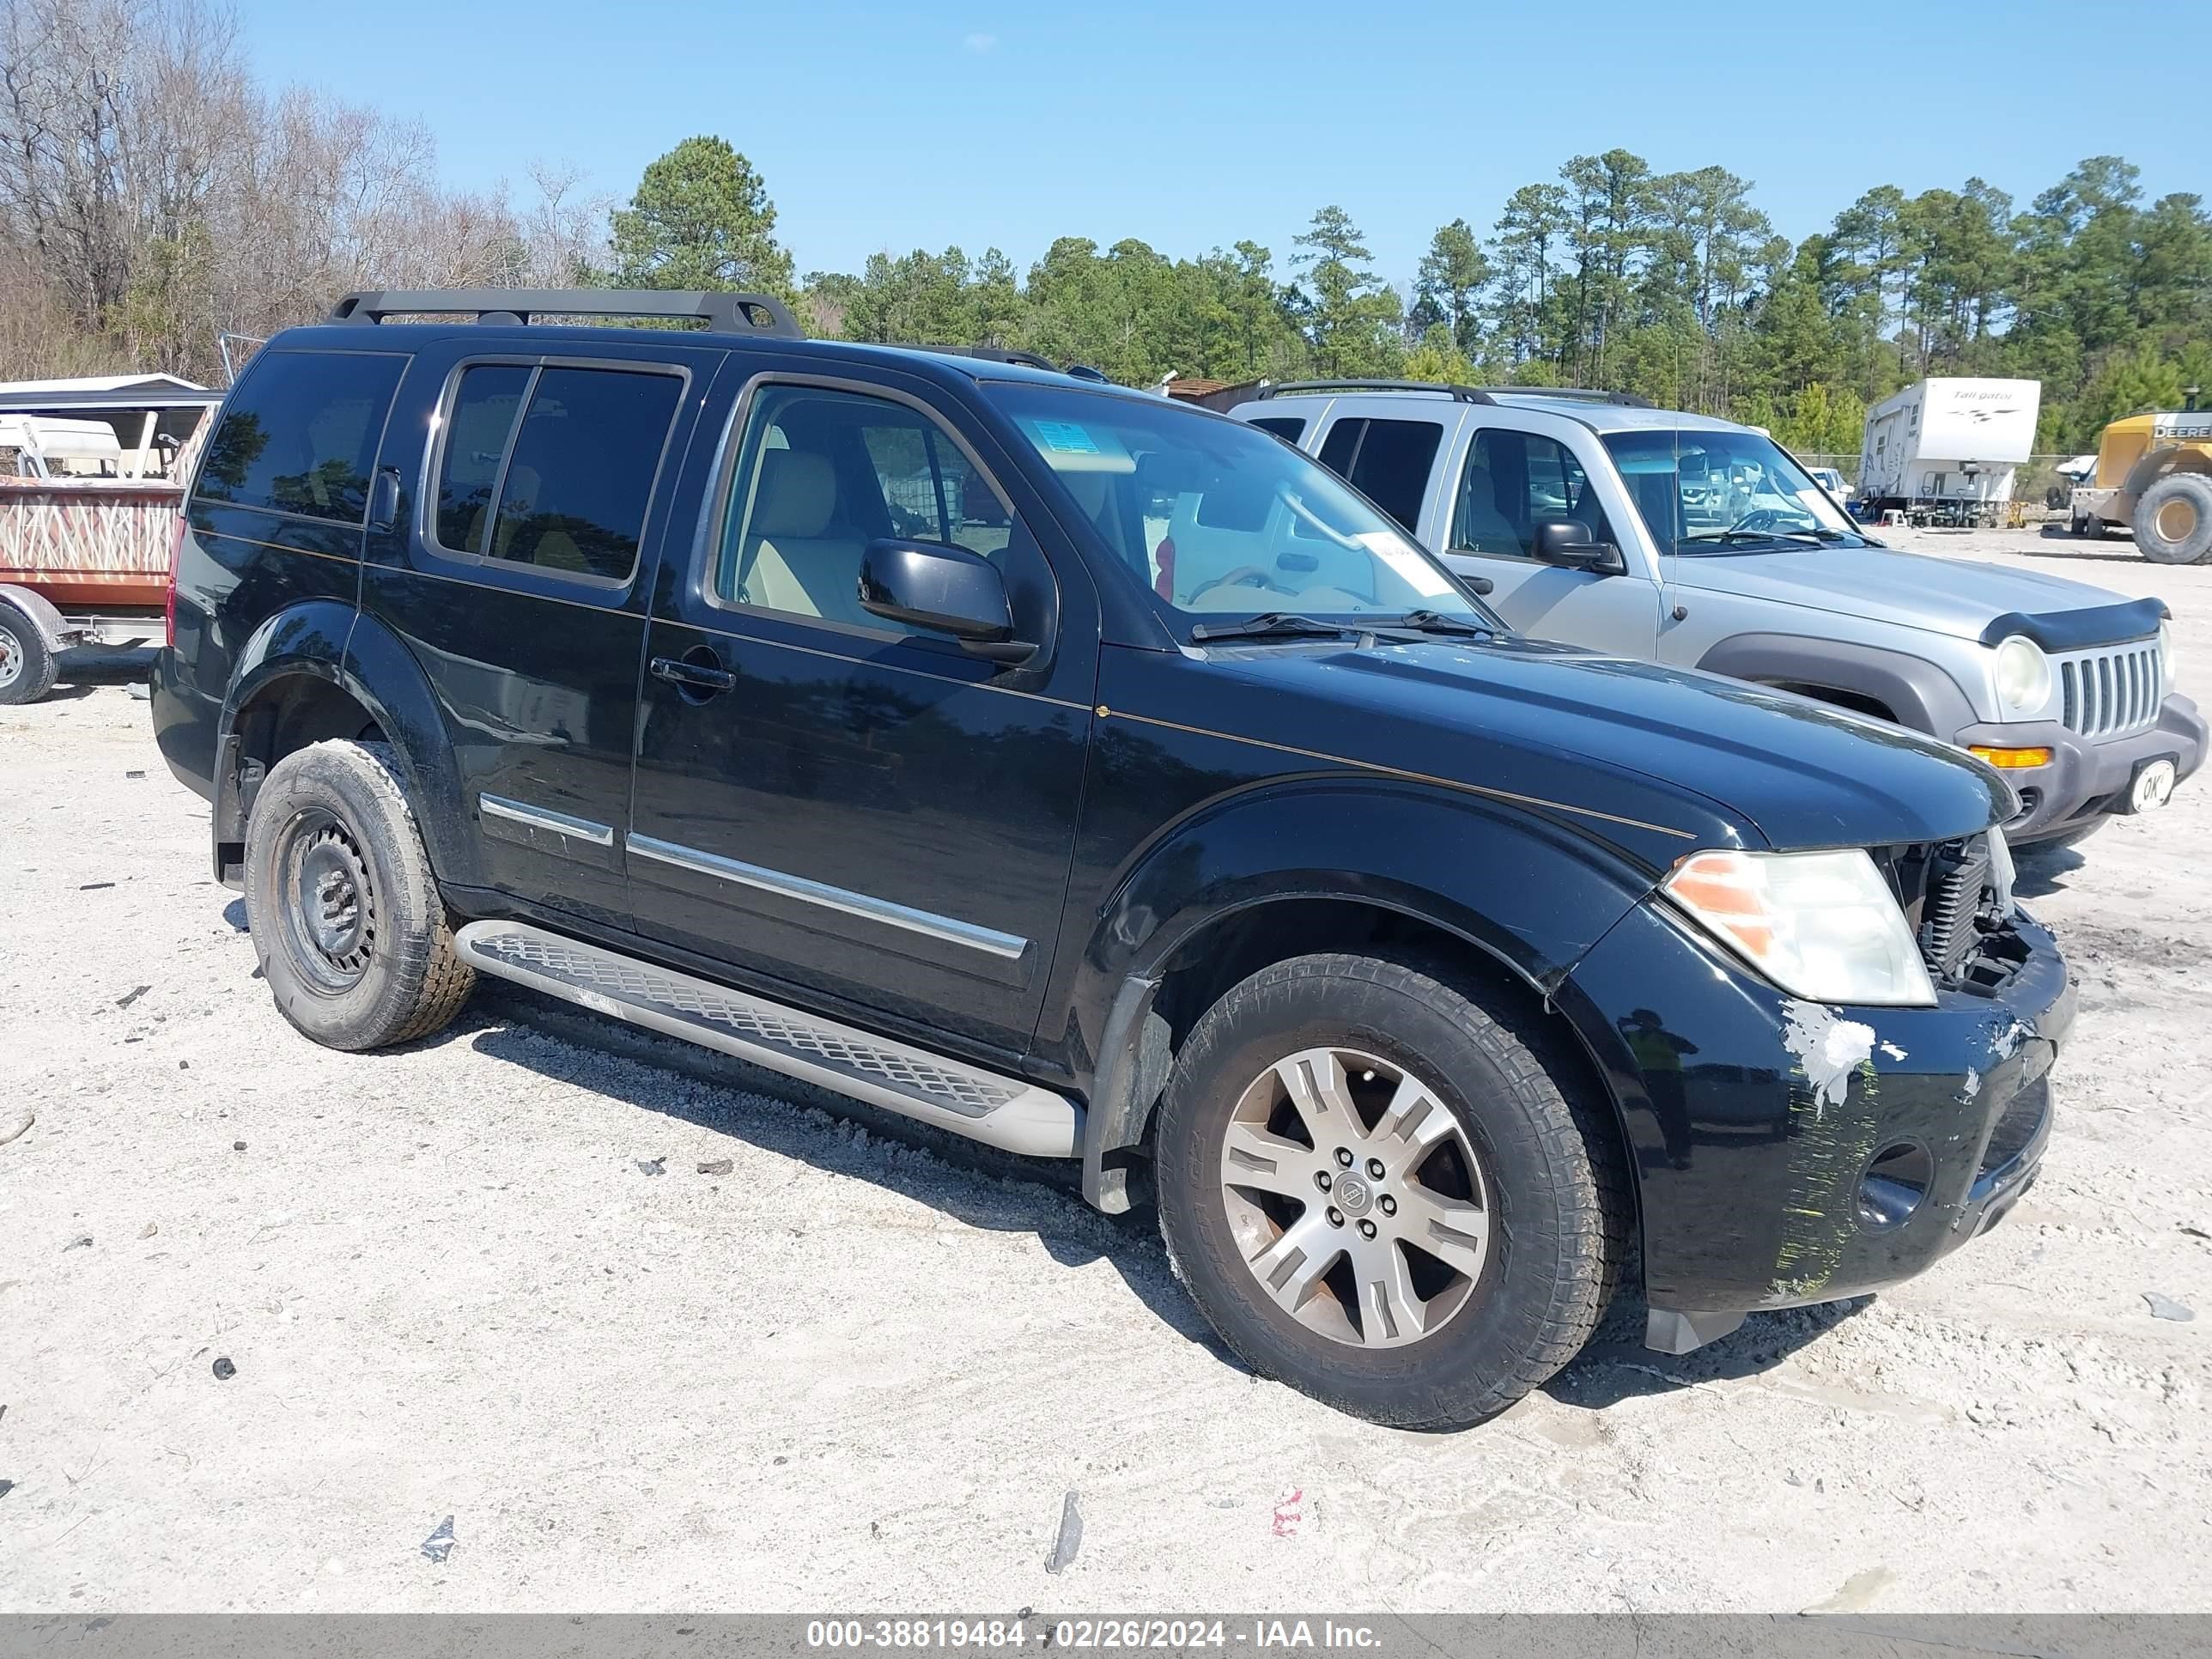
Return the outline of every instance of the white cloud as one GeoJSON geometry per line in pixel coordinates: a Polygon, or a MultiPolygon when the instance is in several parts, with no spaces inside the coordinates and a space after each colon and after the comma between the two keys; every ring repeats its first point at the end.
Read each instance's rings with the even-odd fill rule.
{"type": "Polygon", "coordinates": [[[975,54],[987,54],[994,51],[998,44],[998,40],[995,34],[986,32],[975,32],[965,35],[963,44],[966,50],[975,54]]]}

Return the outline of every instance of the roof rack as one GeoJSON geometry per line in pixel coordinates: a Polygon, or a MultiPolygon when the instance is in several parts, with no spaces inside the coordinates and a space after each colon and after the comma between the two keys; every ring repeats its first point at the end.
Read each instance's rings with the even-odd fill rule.
{"type": "Polygon", "coordinates": [[[1649,409],[1656,407],[1650,400],[1637,394],[1623,392],[1586,388],[1520,386],[1486,389],[1492,392],[1510,395],[1607,404],[1612,405],[1649,409]]]}
{"type": "Polygon", "coordinates": [[[973,346],[925,343],[910,345],[902,348],[929,352],[933,354],[1028,367],[1097,383],[1110,383],[1110,378],[1103,371],[1090,365],[1072,362],[1063,365],[1056,364],[1039,354],[1024,349],[982,345],[973,346]]]}
{"type": "Polygon", "coordinates": [[[1321,392],[1356,391],[1403,392],[1448,395],[1458,402],[1480,404],[1492,404],[1495,400],[1486,390],[1458,385],[1393,379],[1329,379],[1273,383],[1260,386],[1255,397],[1263,400],[1279,396],[1321,392]]]}
{"type": "Polygon", "coordinates": [[[799,340],[805,336],[787,307],[770,295],[742,292],[572,289],[454,289],[356,292],[341,298],[329,313],[328,322],[374,325],[398,316],[471,313],[478,323],[499,325],[528,324],[533,316],[592,316],[675,319],[702,321],[709,330],[799,340]]]}

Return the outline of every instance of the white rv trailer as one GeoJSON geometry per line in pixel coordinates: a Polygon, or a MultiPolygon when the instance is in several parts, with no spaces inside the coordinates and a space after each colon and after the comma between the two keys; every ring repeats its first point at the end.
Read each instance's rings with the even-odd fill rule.
{"type": "Polygon", "coordinates": [[[2040,383],[2028,380],[1944,377],[1926,379],[1887,398],[1869,411],[1864,427],[1858,494],[1869,509],[1896,508],[1984,514],[2011,500],[2014,471],[2033,453],[2039,410],[2040,383]]]}

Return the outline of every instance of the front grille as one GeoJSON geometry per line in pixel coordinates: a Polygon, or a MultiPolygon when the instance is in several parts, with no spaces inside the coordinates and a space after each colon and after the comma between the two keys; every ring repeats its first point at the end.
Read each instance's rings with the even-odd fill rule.
{"type": "Polygon", "coordinates": [[[2126,736],[2155,725],[2164,695],[2161,665],[2155,640],[2073,654],[2058,660],[2063,702],[2062,721],[2068,729],[2087,738],[2100,738],[2126,736]]]}
{"type": "Polygon", "coordinates": [[[1928,856],[1926,889],[1918,926],[1918,943],[1925,965],[1938,980],[1954,980],[1981,939],[1978,920],[1990,897],[1990,859],[1986,835],[1935,847],[1928,856]]]}

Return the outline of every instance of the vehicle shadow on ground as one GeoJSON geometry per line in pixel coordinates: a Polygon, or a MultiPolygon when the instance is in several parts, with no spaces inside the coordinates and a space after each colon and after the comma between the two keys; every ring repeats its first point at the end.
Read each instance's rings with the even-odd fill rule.
{"type": "Polygon", "coordinates": [[[2074,562],[2148,563],[2130,538],[2112,535],[2098,541],[2075,537],[2063,530],[2055,531],[2046,526],[2037,545],[2006,548],[2006,555],[2033,559],[2048,559],[2074,562]]]}
{"type": "MultiPolygon", "coordinates": [[[[492,981],[483,981],[453,1026],[397,1054],[464,1042],[478,1053],[639,1108],[635,1156],[648,1162],[657,1152],[650,1114],[699,1126],[723,1137],[894,1192],[981,1229],[1033,1234],[1054,1261],[1073,1268],[1105,1261],[1152,1315],[1231,1367],[1243,1370],[1173,1279],[1148,1206],[1121,1218],[1101,1215],[1082,1202],[1073,1161],[1029,1159],[1000,1152],[736,1059],[492,981]],[[784,1109],[765,1109],[745,1097],[763,1097],[784,1109]]],[[[696,1151],[666,1161],[666,1176],[697,1179],[696,1151]]]]}
{"type": "Polygon", "coordinates": [[[1820,1338],[1871,1303],[1871,1297],[1749,1316],[1736,1331],[1686,1355],[1666,1355],[1644,1347],[1643,1341],[1648,1305],[1639,1289],[1624,1286],[1586,1347],[1542,1390],[1560,1405],[1601,1411],[1628,1398],[1672,1393],[1706,1384],[1741,1379],[1767,1371],[1820,1338]]]}
{"type": "Polygon", "coordinates": [[[2086,865],[2086,856],[2074,848],[2041,848],[2031,846],[2015,851],[2016,879],[2014,890],[2018,897],[2039,898],[2066,890],[2070,884],[2066,878],[2086,865]]]}

